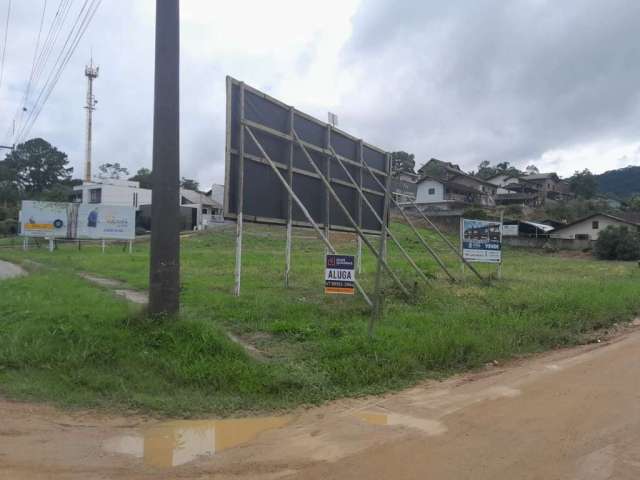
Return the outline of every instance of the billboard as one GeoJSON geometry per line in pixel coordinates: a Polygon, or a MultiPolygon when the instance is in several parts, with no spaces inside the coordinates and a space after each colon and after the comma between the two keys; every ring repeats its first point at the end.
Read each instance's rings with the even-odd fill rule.
{"type": "MultiPolygon", "coordinates": [[[[240,143],[243,119],[285,179],[290,179],[293,190],[317,224],[336,230],[354,231],[348,219],[313,168],[295,139],[295,131],[305,148],[360,228],[369,233],[380,233],[381,226],[372,212],[362,200],[339,163],[332,156],[331,148],[335,151],[359,185],[379,216],[383,217],[384,191],[362,164],[368,165],[384,186],[390,167],[387,152],[319,120],[234,79],[227,77],[227,114],[224,214],[225,218],[236,219],[238,211],[238,194],[242,190],[244,221],[287,224],[289,211],[288,193],[251,137],[244,133],[244,161],[240,162],[240,143]],[[240,163],[243,163],[242,188],[239,173],[240,163]]],[[[310,226],[302,211],[294,202],[292,209],[292,223],[296,226],[310,226]]]]}
{"type": "Polygon", "coordinates": [[[127,206],[115,206],[99,204],[87,204],[51,202],[23,201],[20,213],[21,235],[31,237],[50,237],[78,239],[111,239],[130,240],[135,238],[135,208],[127,206]]]}
{"type": "Polygon", "coordinates": [[[501,223],[496,221],[461,219],[461,241],[463,258],[468,261],[472,262],[495,263],[501,263],[501,245],[502,241],[501,230],[501,223]]]}

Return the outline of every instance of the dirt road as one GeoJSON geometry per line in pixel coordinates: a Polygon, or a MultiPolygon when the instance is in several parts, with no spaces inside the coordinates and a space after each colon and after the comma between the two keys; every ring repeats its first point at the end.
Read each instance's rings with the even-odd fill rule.
{"type": "Polygon", "coordinates": [[[493,479],[561,479],[592,480],[640,478],[640,331],[636,330],[608,342],[549,354],[441,382],[433,382],[396,394],[364,400],[350,400],[281,417],[253,419],[164,423],[141,417],[118,417],[88,412],[62,412],[50,407],[0,401],[0,479],[275,479],[493,479]]]}

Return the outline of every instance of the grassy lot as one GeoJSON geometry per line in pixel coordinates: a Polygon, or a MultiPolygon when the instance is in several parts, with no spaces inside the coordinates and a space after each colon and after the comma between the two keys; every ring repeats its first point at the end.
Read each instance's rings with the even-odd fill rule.
{"type": "MultiPolygon", "coordinates": [[[[234,233],[232,228],[182,239],[182,318],[152,322],[144,318],[139,309],[80,279],[75,273],[82,271],[122,280],[141,290],[148,285],[148,245],[137,244],[132,256],[113,245],[102,255],[99,246],[66,245],[51,254],[44,248],[27,251],[0,247],[0,258],[20,262],[32,260],[45,265],[23,278],[0,282],[0,392],[11,397],[53,401],[59,404],[153,411],[159,414],[184,416],[270,410],[315,403],[338,397],[377,393],[404,387],[424,378],[438,377],[495,360],[581,342],[589,331],[633,318],[640,310],[640,270],[635,263],[611,262],[518,250],[506,250],[503,279],[486,287],[467,273],[466,280],[450,285],[405,225],[393,224],[393,229],[423,269],[435,277],[428,287],[420,282],[390,242],[389,260],[416,295],[407,302],[387,279],[385,315],[372,340],[366,334],[370,313],[362,297],[327,297],[322,294],[324,249],[309,230],[295,231],[291,288],[283,289],[284,231],[276,227],[248,226],[245,237],[242,297],[233,297],[234,233]],[[267,361],[257,361],[226,337],[229,331],[264,352],[267,361]]],[[[361,281],[371,292],[376,261],[367,252],[361,281]]],[[[334,239],[340,253],[354,252],[356,244],[347,234],[334,239]]],[[[458,277],[461,271],[452,254],[443,255],[458,277]]],[[[443,254],[446,246],[424,231],[443,254]]],[[[486,274],[494,268],[480,266],[486,274]]]]}

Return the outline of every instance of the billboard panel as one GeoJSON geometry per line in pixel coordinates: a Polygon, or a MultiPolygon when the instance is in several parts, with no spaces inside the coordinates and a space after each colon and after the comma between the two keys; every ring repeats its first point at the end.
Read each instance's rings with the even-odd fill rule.
{"type": "Polygon", "coordinates": [[[496,221],[461,219],[461,239],[462,251],[464,259],[471,262],[492,263],[501,263],[501,223],[496,221]]]}
{"type": "Polygon", "coordinates": [[[135,238],[135,207],[52,202],[23,201],[19,216],[22,236],[35,237],[106,239],[130,240],[135,238]]]}
{"type": "MultiPolygon", "coordinates": [[[[357,191],[340,165],[332,156],[330,148],[334,150],[376,209],[379,216],[383,216],[384,192],[362,165],[366,162],[384,186],[390,168],[387,153],[292,107],[234,79],[227,77],[227,116],[225,194],[224,209],[226,218],[236,219],[238,210],[241,121],[241,116],[285,179],[291,175],[293,191],[300,199],[316,223],[337,230],[354,230],[336,201],[331,196],[292,134],[297,134],[314,163],[328,180],[360,228],[369,233],[379,233],[382,227],[360,198],[357,191]]],[[[288,193],[251,137],[244,133],[243,187],[243,221],[285,224],[288,219],[288,193]]],[[[292,220],[295,226],[310,226],[302,212],[294,202],[292,220]]]]}

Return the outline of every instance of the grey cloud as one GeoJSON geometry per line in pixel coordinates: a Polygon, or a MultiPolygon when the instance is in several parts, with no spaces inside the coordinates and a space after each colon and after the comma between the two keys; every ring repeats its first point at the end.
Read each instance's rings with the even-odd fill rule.
{"type": "Polygon", "coordinates": [[[638,87],[640,76],[640,44],[633,40],[640,18],[640,3],[633,0],[604,2],[597,0],[542,1],[518,0],[507,2],[497,0],[389,2],[370,0],[363,3],[353,20],[354,33],[343,53],[343,66],[357,73],[362,84],[348,115],[355,124],[364,123],[370,131],[389,147],[413,150],[423,162],[432,155],[454,160],[472,169],[480,160],[507,161],[521,165],[536,159],[547,150],[612,138],[633,140],[640,122],[638,87]],[[371,93],[377,96],[377,101],[371,101],[371,93]]]}

